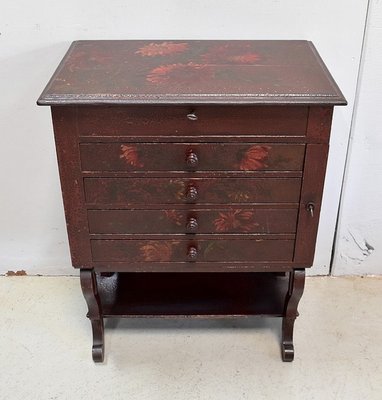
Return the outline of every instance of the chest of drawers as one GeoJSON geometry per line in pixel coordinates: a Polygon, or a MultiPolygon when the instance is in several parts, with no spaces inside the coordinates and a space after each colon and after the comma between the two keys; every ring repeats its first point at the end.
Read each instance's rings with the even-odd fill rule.
{"type": "Polygon", "coordinates": [[[304,285],[305,269],[312,265],[322,196],[333,106],[347,103],[311,43],[304,41],[74,41],[37,103],[51,106],[66,220],[73,266],[80,269],[81,286],[88,305],[93,331],[93,360],[102,362],[104,355],[104,317],[212,317],[262,315],[282,317],[282,357],[285,362],[293,359],[293,327],[304,285]]]}

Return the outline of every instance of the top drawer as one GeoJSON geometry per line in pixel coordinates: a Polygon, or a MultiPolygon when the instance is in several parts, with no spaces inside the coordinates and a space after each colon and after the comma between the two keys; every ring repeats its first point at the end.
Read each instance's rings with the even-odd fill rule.
{"type": "Polygon", "coordinates": [[[308,107],[270,106],[202,106],[196,107],[174,106],[131,106],[89,107],[85,106],[77,108],[78,122],[78,128],[80,136],[154,136],[183,135],[192,136],[215,135],[260,135],[304,136],[306,132],[308,115],[308,107]]]}

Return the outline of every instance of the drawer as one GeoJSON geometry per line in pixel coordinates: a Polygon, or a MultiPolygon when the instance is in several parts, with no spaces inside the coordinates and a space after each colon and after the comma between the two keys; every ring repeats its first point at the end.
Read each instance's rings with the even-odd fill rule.
{"type": "Polygon", "coordinates": [[[161,144],[137,143],[84,143],[80,145],[82,170],[87,171],[182,171],[186,170],[199,171],[254,171],[258,170],[283,171],[301,171],[303,165],[305,149],[305,144],[277,144],[255,143],[238,144],[220,143],[203,144],[197,143],[188,144],[174,143],[161,144]]]}
{"type": "Polygon", "coordinates": [[[251,238],[239,238],[227,240],[220,239],[212,240],[208,239],[188,240],[165,239],[161,240],[136,240],[132,239],[128,240],[123,239],[119,240],[91,240],[91,245],[93,261],[98,262],[189,262],[227,262],[280,261],[292,261],[294,248],[294,240],[262,240],[251,238]]]}
{"type": "Polygon", "coordinates": [[[304,136],[306,132],[308,116],[308,107],[286,106],[199,106],[195,107],[173,106],[127,106],[93,107],[83,106],[77,108],[77,128],[80,136],[166,136],[187,135],[191,136],[210,135],[271,135],[304,136]]]}
{"type": "Polygon", "coordinates": [[[85,201],[89,204],[132,205],[153,204],[171,204],[194,203],[202,204],[233,203],[249,203],[266,202],[295,203],[299,202],[301,179],[297,178],[196,178],[189,179],[152,178],[84,178],[85,201]]]}
{"type": "Polygon", "coordinates": [[[178,209],[158,210],[88,210],[89,230],[91,234],[165,234],[198,233],[280,233],[296,233],[297,209],[252,209],[224,208],[217,210],[202,210],[196,209],[182,210],[178,209]]]}

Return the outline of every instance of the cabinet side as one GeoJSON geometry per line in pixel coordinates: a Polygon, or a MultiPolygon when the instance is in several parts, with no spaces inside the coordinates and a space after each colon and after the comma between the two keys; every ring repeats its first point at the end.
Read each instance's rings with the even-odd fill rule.
{"type": "Polygon", "coordinates": [[[309,117],[307,129],[307,141],[303,174],[296,239],[294,258],[294,262],[299,265],[303,264],[307,267],[311,267],[313,263],[321,206],[327,162],[333,107],[311,107],[309,113],[309,117]]]}
{"type": "Polygon", "coordinates": [[[80,163],[79,142],[77,128],[77,107],[67,106],[56,106],[51,108],[55,139],[64,208],[72,262],[73,267],[80,268],[91,268],[91,252],[83,186],[83,182],[80,163]]]}

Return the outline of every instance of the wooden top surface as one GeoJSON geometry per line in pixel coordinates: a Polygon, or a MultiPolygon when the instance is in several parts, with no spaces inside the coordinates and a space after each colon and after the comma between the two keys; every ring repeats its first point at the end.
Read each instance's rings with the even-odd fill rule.
{"type": "Polygon", "coordinates": [[[38,105],[125,104],[203,104],[298,104],[343,105],[347,102],[310,41],[147,41],[125,40],[96,41],[77,41],[72,44],[38,101],[38,105]]]}

